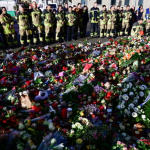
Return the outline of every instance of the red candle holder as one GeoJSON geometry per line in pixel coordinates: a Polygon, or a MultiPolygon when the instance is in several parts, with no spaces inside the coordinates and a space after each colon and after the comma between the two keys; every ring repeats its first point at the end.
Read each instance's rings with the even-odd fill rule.
{"type": "Polygon", "coordinates": [[[67,119],[67,108],[63,108],[61,109],[62,111],[62,117],[63,119],[67,119]]]}

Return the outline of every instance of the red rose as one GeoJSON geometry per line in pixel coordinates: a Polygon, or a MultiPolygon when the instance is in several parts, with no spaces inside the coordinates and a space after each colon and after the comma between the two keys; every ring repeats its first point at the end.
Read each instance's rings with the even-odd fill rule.
{"type": "Polygon", "coordinates": [[[63,80],[61,79],[58,81],[61,83],[63,83],[63,80]]]}
{"type": "Polygon", "coordinates": [[[110,98],[112,93],[111,92],[107,92],[107,96],[105,97],[110,98]]]}

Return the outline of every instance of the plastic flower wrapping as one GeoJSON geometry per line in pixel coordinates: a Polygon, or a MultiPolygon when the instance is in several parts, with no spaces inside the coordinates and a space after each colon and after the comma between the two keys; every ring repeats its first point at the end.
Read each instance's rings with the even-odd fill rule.
{"type": "Polygon", "coordinates": [[[137,39],[129,37],[116,40],[110,39],[108,43],[103,43],[99,40],[94,43],[86,41],[84,43],[67,45],[61,44],[54,47],[49,46],[36,48],[22,48],[17,51],[7,50],[9,51],[0,51],[0,116],[0,143],[1,149],[16,150],[65,150],[88,150],[113,149],[120,150],[124,149],[131,150],[150,149],[150,69],[150,37],[143,37],[143,39],[137,39]]]}

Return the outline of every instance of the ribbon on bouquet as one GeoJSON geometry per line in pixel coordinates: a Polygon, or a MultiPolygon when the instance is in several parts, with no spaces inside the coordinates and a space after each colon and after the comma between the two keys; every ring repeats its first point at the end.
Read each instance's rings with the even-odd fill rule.
{"type": "Polygon", "coordinates": [[[150,92],[149,94],[143,103],[138,106],[142,106],[141,107],[144,105],[150,100],[150,92]]]}

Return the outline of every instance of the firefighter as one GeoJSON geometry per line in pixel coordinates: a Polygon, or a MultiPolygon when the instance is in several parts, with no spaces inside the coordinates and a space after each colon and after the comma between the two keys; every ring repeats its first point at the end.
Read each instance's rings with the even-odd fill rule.
{"type": "MultiPolygon", "coordinates": [[[[67,41],[67,21],[65,17],[64,30],[64,40],[67,41]]],[[[64,6],[63,10],[65,14],[66,15],[68,11],[68,3],[65,3],[65,8],[64,6]]]]}
{"type": "Polygon", "coordinates": [[[98,32],[98,27],[99,13],[99,8],[97,6],[97,2],[95,2],[94,5],[95,6],[91,8],[90,13],[91,25],[91,29],[90,36],[92,36],[90,37],[97,36],[98,32]]]}
{"type": "Polygon", "coordinates": [[[42,14],[41,10],[37,8],[37,5],[35,1],[32,3],[33,9],[32,13],[31,11],[32,26],[33,40],[34,45],[38,44],[37,43],[37,38],[38,36],[37,31],[39,34],[39,39],[42,45],[43,43],[43,33],[42,35],[43,29],[41,15],[42,14]]]}
{"type": "Polygon", "coordinates": [[[108,19],[107,18],[106,5],[103,5],[102,7],[102,11],[100,11],[100,36],[102,39],[105,35],[106,37],[107,25],[107,21],[108,19]]]}
{"type": "Polygon", "coordinates": [[[81,7],[81,3],[78,3],[75,13],[76,17],[77,17],[75,29],[75,41],[77,39],[78,33],[78,28],[80,31],[80,36],[82,39],[83,35],[83,9],[81,7]]]}
{"type": "Polygon", "coordinates": [[[143,34],[143,29],[144,31],[143,26],[143,19],[140,19],[140,20],[134,23],[132,27],[131,34],[131,36],[136,37],[141,37],[143,34]],[[141,33],[142,31],[142,35],[141,33]]]}
{"type": "Polygon", "coordinates": [[[64,28],[65,18],[65,14],[63,10],[62,11],[62,7],[60,4],[58,7],[58,11],[57,11],[55,16],[57,20],[56,35],[56,40],[57,42],[61,42],[64,41],[64,28]]]}
{"type": "Polygon", "coordinates": [[[120,6],[117,6],[116,15],[116,32],[117,36],[120,36],[120,32],[121,26],[120,27],[121,19],[121,15],[120,6]]]}
{"type": "Polygon", "coordinates": [[[74,37],[74,22],[76,21],[76,17],[73,11],[72,12],[72,8],[73,7],[69,6],[69,10],[66,14],[65,16],[67,21],[68,30],[67,34],[68,32],[68,41],[71,41],[72,37],[74,37]]]}
{"type": "Polygon", "coordinates": [[[146,18],[146,20],[147,18],[145,27],[146,33],[146,35],[150,35],[150,15],[148,16],[147,14],[146,18]]]}
{"type": "Polygon", "coordinates": [[[12,17],[8,14],[6,9],[4,6],[2,9],[2,14],[0,16],[0,20],[1,24],[3,27],[4,33],[6,37],[8,45],[9,46],[11,47],[12,46],[12,42],[14,45],[17,45],[17,38],[15,30],[13,26],[14,26],[14,22],[12,17]],[[13,42],[12,41],[13,38],[13,42]]]}
{"type": "Polygon", "coordinates": [[[126,10],[123,11],[123,17],[122,24],[122,28],[120,32],[121,37],[124,33],[127,37],[130,27],[130,21],[132,18],[132,14],[130,10],[130,6],[128,4],[126,7],[126,10]]]}
{"type": "Polygon", "coordinates": [[[29,16],[27,12],[25,12],[23,5],[22,7],[21,5],[20,10],[21,11],[17,12],[16,17],[16,19],[19,25],[20,42],[23,47],[24,46],[25,40],[25,35],[27,35],[27,42],[30,46],[31,42],[30,32],[29,25],[29,21],[30,23],[29,18],[29,16]]]}
{"type": "Polygon", "coordinates": [[[107,14],[107,20],[108,18],[107,27],[107,35],[108,39],[110,36],[113,37],[114,37],[115,33],[115,28],[116,18],[115,7],[113,6],[112,5],[111,9],[107,14]]]}
{"type": "Polygon", "coordinates": [[[45,33],[45,39],[46,43],[54,42],[53,36],[54,32],[54,21],[55,17],[54,19],[54,14],[52,10],[51,5],[49,5],[48,4],[47,9],[44,10],[42,14],[42,18],[44,19],[45,33]]]}
{"type": "Polygon", "coordinates": [[[83,37],[86,37],[86,32],[88,21],[89,21],[88,10],[87,6],[84,6],[83,11],[83,37]]]}

